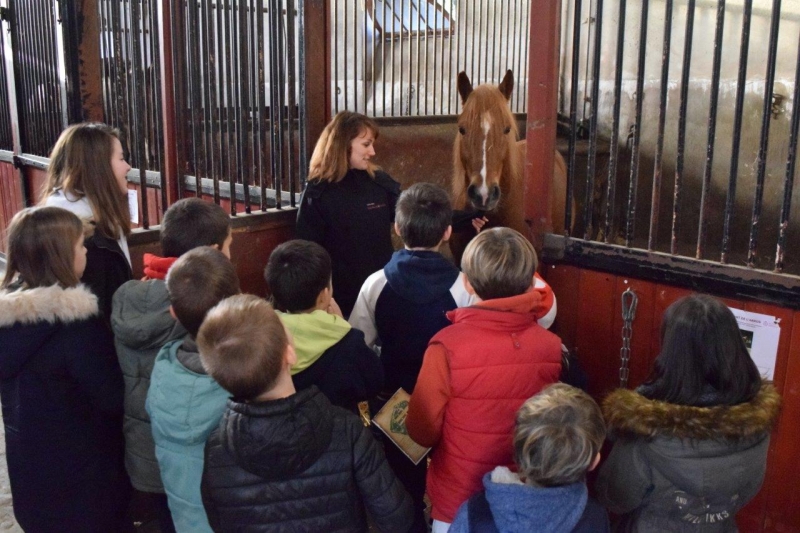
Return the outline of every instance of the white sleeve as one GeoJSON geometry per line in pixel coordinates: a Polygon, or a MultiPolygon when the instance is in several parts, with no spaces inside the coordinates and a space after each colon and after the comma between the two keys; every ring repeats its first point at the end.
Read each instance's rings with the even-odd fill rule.
{"type": "MultiPolygon", "coordinates": [[[[552,325],[556,317],[557,311],[557,300],[555,295],[553,292],[553,302],[548,312],[537,321],[539,325],[545,329],[549,329],[552,325]]],[[[534,277],[534,288],[548,288],[552,292],[548,284],[541,278],[538,275],[534,277]]]]}
{"type": "Polygon", "coordinates": [[[457,278],[450,290],[452,296],[456,304],[457,308],[473,306],[478,300],[476,295],[471,295],[467,292],[464,281],[465,281],[465,275],[460,272],[457,278]]]}
{"type": "Polygon", "coordinates": [[[385,275],[383,270],[379,270],[368,277],[363,284],[348,320],[352,327],[360,330],[364,333],[366,345],[370,348],[374,350],[379,340],[375,320],[375,308],[376,302],[387,282],[385,275]]]}

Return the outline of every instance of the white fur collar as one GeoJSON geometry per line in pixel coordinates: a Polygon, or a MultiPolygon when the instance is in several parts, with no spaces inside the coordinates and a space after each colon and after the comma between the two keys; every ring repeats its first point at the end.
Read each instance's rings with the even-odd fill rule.
{"type": "Polygon", "coordinates": [[[491,481],[500,484],[518,484],[520,485],[525,484],[520,479],[519,475],[511,471],[506,466],[498,466],[491,472],[491,481]]]}
{"type": "Polygon", "coordinates": [[[0,291],[0,327],[6,327],[18,323],[31,323],[45,321],[52,323],[57,321],[68,322],[85,319],[98,314],[98,306],[97,297],[93,294],[83,285],[65,289],[56,285],[51,286],[10,292],[6,291],[0,291]]]}

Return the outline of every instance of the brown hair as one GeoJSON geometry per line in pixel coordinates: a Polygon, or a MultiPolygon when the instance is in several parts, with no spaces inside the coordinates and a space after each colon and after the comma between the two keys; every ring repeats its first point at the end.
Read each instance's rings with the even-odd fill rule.
{"type": "Polygon", "coordinates": [[[63,287],[73,287],[79,283],[79,278],[74,271],[75,255],[75,245],[83,236],[83,225],[79,218],[69,211],[55,207],[34,207],[22,210],[14,216],[8,228],[7,245],[7,262],[5,275],[0,288],[7,289],[12,283],[21,282],[25,288],[43,287],[57,284],[63,287]]]}
{"type": "Polygon", "coordinates": [[[532,244],[517,231],[504,227],[497,227],[482,231],[469,243],[463,255],[461,264],[462,270],[478,296],[484,300],[508,297],[522,294],[530,289],[537,266],[537,256],[532,244]]]}
{"type": "Polygon", "coordinates": [[[605,439],[606,429],[600,408],[590,396],[581,390],[562,383],[558,383],[549,386],[525,402],[517,413],[514,440],[515,460],[527,483],[542,486],[563,486],[581,481],[591,466],[605,439]]]}
{"type": "MultiPolygon", "coordinates": [[[[361,114],[348,111],[342,111],[335,116],[324,129],[316,145],[311,158],[308,180],[312,181],[316,180],[336,182],[342,179],[350,168],[350,150],[351,142],[366,130],[371,131],[377,140],[379,133],[377,122],[361,114]]],[[[372,178],[377,167],[370,164],[367,171],[372,178]]]]}
{"type": "Polygon", "coordinates": [[[251,400],[273,388],[281,372],[289,340],[283,325],[270,304],[264,300],[252,295],[237,295],[226,299],[210,310],[198,333],[197,341],[202,363],[207,372],[225,389],[239,400],[251,400]]]}
{"type": "Polygon", "coordinates": [[[70,126],[62,132],[51,153],[46,182],[43,187],[41,197],[43,202],[59,188],[70,195],[79,198],[87,198],[92,209],[97,230],[107,238],[118,239],[121,231],[123,235],[129,235],[131,228],[127,199],[120,191],[111,166],[113,140],[121,138],[118,130],[102,123],[81,123],[70,126]]]}
{"type": "Polygon", "coordinates": [[[161,224],[160,241],[164,257],[179,257],[196,247],[217,245],[221,249],[231,231],[231,225],[229,216],[223,208],[216,204],[199,198],[186,198],[174,203],[165,213],[161,224]]]}
{"type": "Polygon", "coordinates": [[[221,251],[205,246],[196,248],[182,255],[171,267],[166,278],[166,284],[173,310],[178,320],[192,336],[196,336],[208,311],[223,299],[240,293],[239,281],[232,263],[221,251]]]}

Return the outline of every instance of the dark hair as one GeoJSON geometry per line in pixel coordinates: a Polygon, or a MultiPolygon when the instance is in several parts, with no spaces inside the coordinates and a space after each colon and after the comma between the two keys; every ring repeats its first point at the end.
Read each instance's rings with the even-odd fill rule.
{"type": "Polygon", "coordinates": [[[733,313],[719,300],[710,296],[697,294],[685,297],[675,302],[666,310],[661,327],[661,351],[655,362],[654,369],[641,391],[646,397],[674,404],[694,406],[733,405],[751,400],[761,388],[761,378],[759,372],[748,352],[733,313]]]}
{"type": "Polygon", "coordinates": [[[68,127],[60,135],[50,155],[50,161],[47,172],[47,179],[42,189],[42,203],[59,188],[77,198],[87,198],[92,209],[97,232],[109,238],[118,239],[121,231],[123,235],[129,235],[131,227],[127,196],[120,192],[111,163],[114,140],[120,140],[120,131],[103,123],[79,123],[68,127]]]}
{"type": "Polygon", "coordinates": [[[217,245],[221,248],[230,233],[231,226],[229,217],[223,208],[211,202],[205,201],[199,198],[186,198],[175,203],[165,213],[161,224],[160,239],[163,257],[179,257],[195,247],[217,245]]]}
{"type": "Polygon", "coordinates": [[[283,368],[284,358],[289,342],[285,328],[269,303],[253,295],[236,295],[223,300],[209,312],[198,333],[197,340],[201,361],[209,375],[238,400],[251,400],[273,388],[283,368]]]}
{"type": "Polygon", "coordinates": [[[430,183],[418,183],[413,185],[401,194],[396,206],[396,213],[395,218],[399,233],[405,245],[411,248],[431,248],[437,246],[441,241],[452,219],[452,209],[448,195],[442,188],[430,183]]]}
{"type": "Polygon", "coordinates": [[[22,210],[13,217],[8,229],[7,242],[7,262],[5,275],[0,288],[9,288],[13,283],[20,282],[27,288],[45,287],[57,284],[63,287],[73,287],[79,283],[79,278],[74,271],[75,247],[78,240],[83,240],[83,225],[80,219],[70,211],[55,207],[34,207],[22,210]]]}
{"type": "Polygon", "coordinates": [[[208,311],[224,298],[240,293],[239,281],[232,263],[223,253],[213,248],[205,246],[196,248],[182,255],[171,267],[166,278],[166,284],[173,310],[178,320],[192,336],[196,336],[208,311]]]}
{"type": "Polygon", "coordinates": [[[277,309],[291,313],[308,310],[314,306],[321,291],[330,286],[332,269],[330,256],[324,248],[315,242],[303,240],[291,240],[276,247],[270,256],[264,272],[264,276],[272,296],[273,303],[277,309]]]}

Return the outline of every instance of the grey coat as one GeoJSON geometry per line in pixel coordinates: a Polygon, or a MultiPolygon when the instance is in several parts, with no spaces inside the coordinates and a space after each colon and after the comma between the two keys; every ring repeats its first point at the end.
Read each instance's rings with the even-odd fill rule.
{"type": "Polygon", "coordinates": [[[610,395],[604,403],[604,410],[611,432],[616,438],[612,451],[601,468],[596,486],[598,500],[612,512],[623,515],[623,524],[618,530],[640,532],[737,532],[735,514],[758,493],[764,478],[770,431],[779,411],[780,398],[772,385],[764,384],[754,400],[734,406],[691,407],[650,400],[632,391],[620,390],[610,395]]]}
{"type": "Polygon", "coordinates": [[[164,493],[156,457],[149,416],[144,408],[150,383],[150,377],[156,357],[161,347],[170,341],[183,338],[188,333],[169,313],[169,299],[164,280],[154,280],[140,281],[134,280],[123,284],[113,297],[111,320],[117,354],[125,383],[124,410],[125,464],[132,483],[136,489],[146,492],[164,493]]]}

